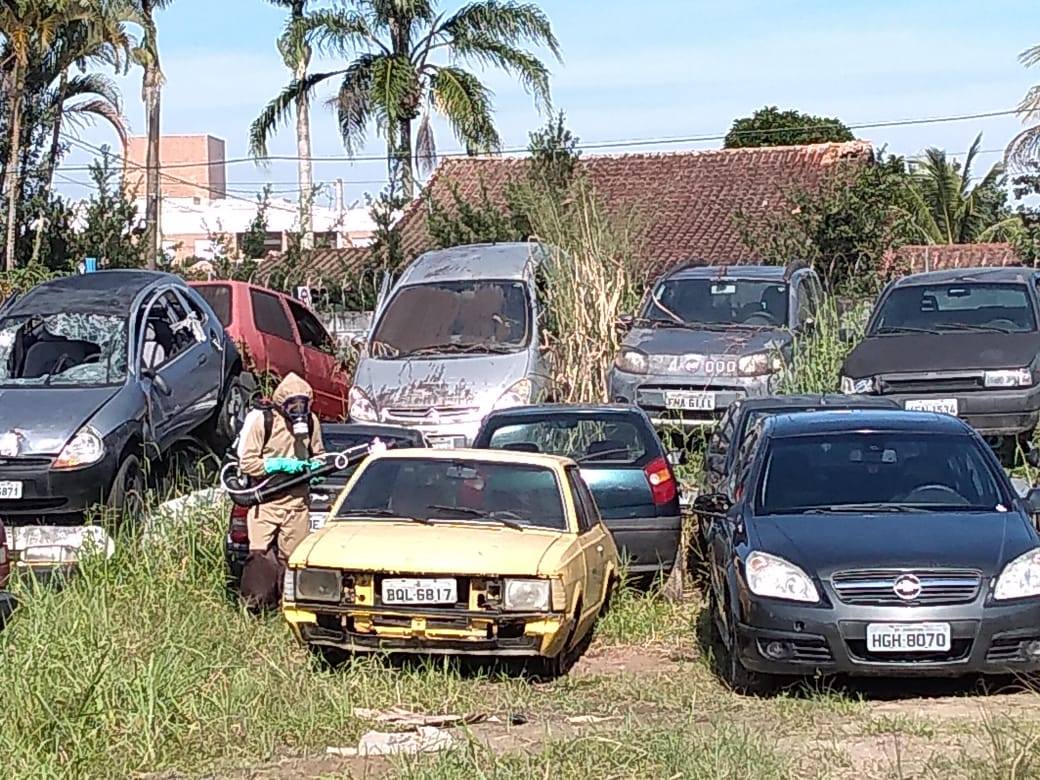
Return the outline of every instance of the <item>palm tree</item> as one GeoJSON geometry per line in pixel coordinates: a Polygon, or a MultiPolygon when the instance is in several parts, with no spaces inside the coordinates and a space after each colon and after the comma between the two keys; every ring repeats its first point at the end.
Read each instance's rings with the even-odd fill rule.
{"type": "Polygon", "coordinates": [[[924,244],[960,244],[1006,239],[1014,234],[1021,221],[1006,208],[1006,194],[1003,189],[1004,167],[998,163],[980,180],[973,184],[972,167],[979,150],[982,138],[981,133],[974,141],[962,164],[948,159],[944,150],[928,148],[923,158],[911,163],[911,175],[908,181],[906,210],[910,225],[924,244]]]}
{"type": "Polygon", "coordinates": [[[155,20],[156,13],[170,5],[173,0],[129,0],[130,5],[136,13],[143,32],[140,44],[133,52],[134,61],[143,68],[142,87],[142,98],[145,105],[148,142],[146,160],[146,229],[147,267],[154,270],[159,251],[160,170],[159,165],[161,90],[163,80],[158,47],[158,35],[155,20]]]}
{"type": "MultiPolygon", "coordinates": [[[[1009,142],[1005,154],[1005,162],[1010,166],[1021,167],[1036,157],[1040,149],[1040,124],[1035,124],[1019,133],[1009,142]]],[[[1018,110],[1023,122],[1040,119],[1040,85],[1033,85],[1020,103],[1018,110]]],[[[1019,55],[1019,61],[1027,68],[1040,64],[1040,44],[1026,50],[1019,55]]]]}
{"type": "MultiPolygon", "coordinates": [[[[298,180],[300,191],[300,217],[301,249],[313,248],[312,211],[312,171],[309,111],[310,103],[309,94],[300,91],[293,101],[296,118],[298,169],[298,180]]],[[[307,0],[269,0],[276,5],[289,9],[290,13],[286,26],[278,42],[278,47],[285,63],[292,73],[293,84],[306,81],[312,50],[303,28],[307,0]]],[[[268,137],[280,120],[281,116],[267,116],[270,106],[250,127],[250,153],[257,158],[266,158],[268,137]]]]}
{"type": "Polygon", "coordinates": [[[545,46],[559,59],[559,46],[547,16],[535,5],[505,0],[478,0],[449,15],[436,12],[436,0],[356,0],[352,7],[308,12],[297,30],[322,52],[352,58],[345,68],[294,79],[265,109],[253,127],[255,138],[266,138],[291,110],[300,96],[311,95],[317,86],[330,79],[341,77],[338,95],[334,100],[341,136],[349,154],[360,147],[371,124],[386,138],[391,178],[400,182],[404,196],[414,198],[414,165],[427,172],[435,161],[435,147],[430,118],[432,110],[443,116],[470,154],[493,151],[502,145],[493,121],[492,94],[476,75],[460,65],[493,66],[515,74],[541,107],[549,107],[549,71],[539,58],[521,47],[525,42],[545,46]],[[413,152],[413,125],[418,123],[413,152]]]}

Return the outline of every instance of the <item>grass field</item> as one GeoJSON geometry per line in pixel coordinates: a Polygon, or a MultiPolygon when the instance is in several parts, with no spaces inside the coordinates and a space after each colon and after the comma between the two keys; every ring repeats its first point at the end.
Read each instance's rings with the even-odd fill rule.
{"type": "Polygon", "coordinates": [[[834,688],[819,680],[770,700],[738,697],[717,683],[699,640],[697,598],[678,603],[630,591],[622,592],[600,627],[591,650],[568,677],[546,685],[508,676],[494,667],[460,669],[443,661],[397,665],[381,659],[358,659],[336,673],[324,669],[293,644],[279,617],[253,618],[225,597],[221,556],[224,511],[193,513],[148,546],[125,545],[111,561],[91,560],[63,591],[15,586],[26,603],[1,636],[0,695],[4,715],[0,743],[4,777],[116,777],[143,776],[495,778],[670,777],[1034,777],[1040,770],[1040,701],[1031,692],[977,694],[974,682],[834,688]],[[354,709],[393,706],[429,713],[483,713],[500,719],[456,730],[457,749],[441,755],[388,760],[326,757],[325,747],[353,745],[373,725],[355,716],[354,709]]]}

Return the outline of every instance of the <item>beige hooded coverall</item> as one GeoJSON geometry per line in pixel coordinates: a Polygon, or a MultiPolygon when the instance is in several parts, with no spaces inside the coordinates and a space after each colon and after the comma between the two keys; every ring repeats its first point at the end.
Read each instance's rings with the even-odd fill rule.
{"type": "MultiPolygon", "coordinates": [[[[310,385],[294,373],[290,373],[278,385],[272,397],[274,407],[271,434],[265,446],[263,417],[257,414],[244,436],[240,458],[240,471],[254,478],[262,479],[267,476],[264,467],[265,458],[286,457],[304,460],[324,453],[319,421],[312,412],[311,439],[308,447],[307,436],[294,436],[283,414],[278,410],[286,399],[295,396],[314,397],[310,385]]],[[[304,483],[286,494],[250,509],[247,521],[250,552],[264,552],[276,541],[278,556],[285,562],[309,532],[308,484],[304,483]]]]}

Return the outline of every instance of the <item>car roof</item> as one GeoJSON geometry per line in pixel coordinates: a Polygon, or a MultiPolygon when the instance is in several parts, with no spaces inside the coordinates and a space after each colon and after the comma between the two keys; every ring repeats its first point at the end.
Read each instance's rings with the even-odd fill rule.
{"type": "Polygon", "coordinates": [[[769,396],[744,399],[740,403],[741,411],[781,410],[794,407],[816,407],[841,409],[864,408],[900,408],[897,402],[882,396],[856,395],[848,395],[837,393],[825,394],[800,394],[769,396]]]}
{"type": "Polygon", "coordinates": [[[646,414],[639,407],[631,404],[579,404],[547,403],[543,404],[522,405],[494,411],[488,414],[485,420],[493,419],[498,420],[503,418],[519,420],[542,417],[553,414],[600,416],[606,414],[618,414],[622,413],[642,415],[646,414]]]}
{"type": "Polygon", "coordinates": [[[766,420],[764,435],[774,438],[778,438],[848,432],[894,432],[937,433],[961,435],[971,435],[971,429],[964,422],[953,416],[930,412],[915,412],[899,410],[867,409],[833,410],[774,415],[766,420]]]}
{"type": "Polygon", "coordinates": [[[126,314],[136,297],[146,288],[159,283],[175,283],[183,286],[183,280],[174,275],[156,271],[120,269],[100,271],[86,274],[66,276],[45,282],[31,289],[15,301],[5,314],[10,315],[38,314],[45,315],[71,311],[101,314],[126,314]]]}
{"type": "Polygon", "coordinates": [[[781,282],[785,281],[787,269],[783,266],[771,265],[740,265],[683,266],[665,275],[666,279],[686,279],[725,278],[773,281],[781,282]]]}
{"type": "Polygon", "coordinates": [[[894,282],[894,288],[899,288],[923,285],[964,282],[1023,283],[1027,283],[1037,278],[1038,273],[1032,269],[1010,266],[1012,267],[982,267],[947,269],[913,274],[900,278],[894,282]]]}
{"type": "Polygon", "coordinates": [[[544,245],[534,242],[507,242],[466,245],[427,252],[411,263],[400,276],[399,284],[404,285],[424,282],[470,280],[475,279],[520,280],[527,278],[532,260],[536,264],[546,257],[548,251],[544,245]]]}
{"type": "Polygon", "coordinates": [[[474,449],[431,449],[413,450],[392,450],[371,456],[372,460],[393,459],[416,459],[449,460],[540,466],[555,470],[574,463],[571,459],[557,456],[537,453],[528,453],[509,450],[474,449]]]}

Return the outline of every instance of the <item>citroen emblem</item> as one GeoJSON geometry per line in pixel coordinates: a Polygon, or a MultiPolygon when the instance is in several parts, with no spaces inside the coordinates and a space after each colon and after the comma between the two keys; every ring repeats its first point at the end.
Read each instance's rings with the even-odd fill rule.
{"type": "Polygon", "coordinates": [[[898,577],[893,584],[893,590],[898,597],[905,601],[911,601],[915,599],[920,595],[922,588],[920,580],[914,574],[905,574],[898,577]]]}

